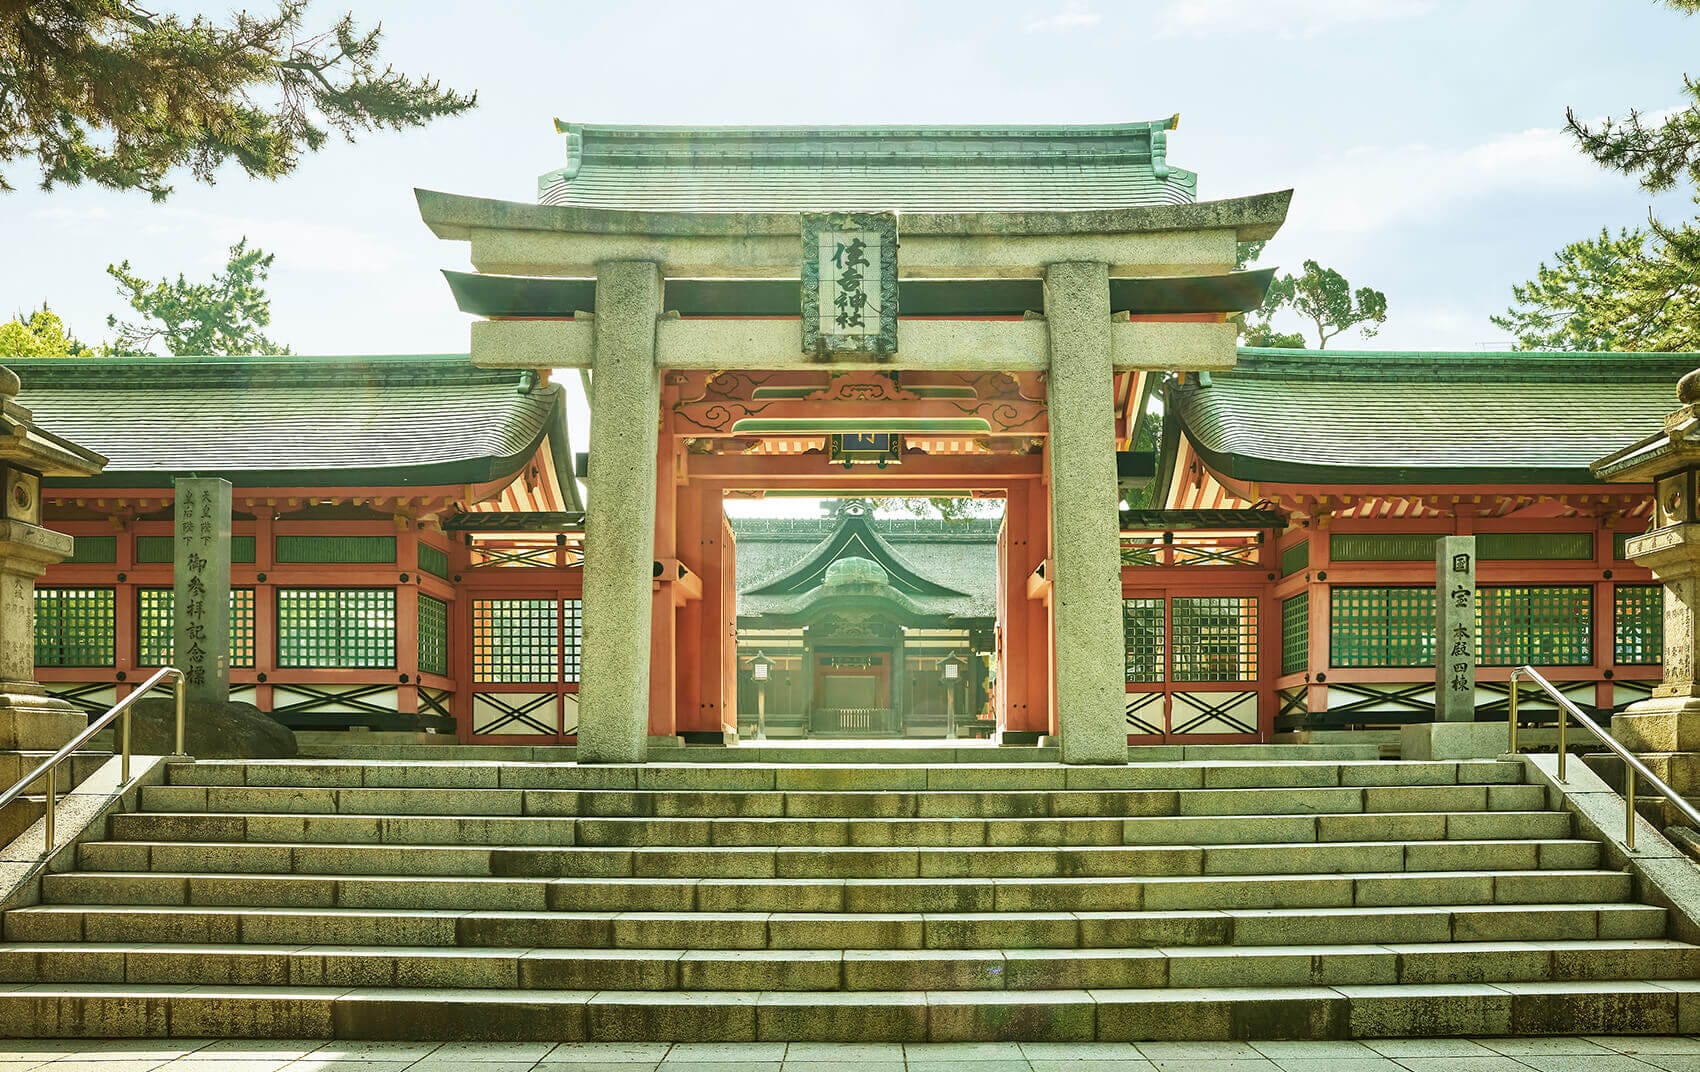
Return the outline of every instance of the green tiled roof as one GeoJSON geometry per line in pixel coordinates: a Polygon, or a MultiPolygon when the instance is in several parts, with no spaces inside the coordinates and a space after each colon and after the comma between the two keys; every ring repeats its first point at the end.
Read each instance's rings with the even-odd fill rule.
{"type": "Polygon", "coordinates": [[[1241,348],[1236,369],[1191,380],[1171,393],[1171,412],[1209,465],[1230,478],[1317,483],[1594,483],[1590,464],[1662,425],[1664,415],[1676,407],[1676,379],[1700,363],[1700,354],[1313,351],[1241,348]]]}
{"type": "MultiPolygon", "coordinates": [[[[19,399],[45,428],[109,457],[106,470],[95,478],[58,481],[79,486],[167,486],[179,475],[223,476],[239,486],[442,486],[511,478],[532,458],[548,432],[553,451],[565,458],[565,405],[561,387],[536,384],[530,371],[479,369],[463,354],[417,356],[92,358],[4,359],[23,381],[19,399]]],[[[569,469],[557,462],[564,488],[574,488],[569,469]]]]}
{"type": "Polygon", "coordinates": [[[735,519],[730,521],[736,538],[737,610],[740,617],[789,613],[811,592],[816,591],[829,561],[849,557],[871,557],[895,567],[902,592],[924,613],[962,618],[993,618],[996,613],[997,553],[997,521],[984,519],[957,522],[874,519],[871,524],[872,540],[848,542],[836,538],[844,528],[826,519],[774,524],[772,519],[735,519]],[[903,573],[920,583],[904,583],[903,573]]]}
{"type": "Polygon", "coordinates": [[[1166,139],[1179,117],[1164,120],[1100,126],[971,127],[644,127],[556,123],[566,140],[567,166],[539,178],[539,201],[547,205],[671,212],[784,212],[842,210],[933,212],[1100,210],[1144,205],[1189,203],[1195,199],[1196,176],[1167,162],[1166,139]]]}

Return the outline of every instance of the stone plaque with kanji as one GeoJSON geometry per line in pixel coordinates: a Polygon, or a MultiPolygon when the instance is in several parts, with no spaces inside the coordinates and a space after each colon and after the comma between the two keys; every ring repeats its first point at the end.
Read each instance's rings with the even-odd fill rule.
{"type": "Polygon", "coordinates": [[[1474,721],[1476,702],[1476,542],[1474,536],[1446,536],[1436,540],[1436,721],[1474,721]]]}
{"type": "Polygon", "coordinates": [[[179,478],[175,484],[173,647],[173,663],[184,672],[189,702],[226,703],[229,698],[229,619],[231,550],[232,484],[217,478],[179,478]]]}
{"type": "Polygon", "coordinates": [[[802,338],[804,351],[823,358],[838,353],[890,355],[897,351],[898,280],[897,275],[897,219],[894,213],[821,213],[802,215],[802,338]]]}

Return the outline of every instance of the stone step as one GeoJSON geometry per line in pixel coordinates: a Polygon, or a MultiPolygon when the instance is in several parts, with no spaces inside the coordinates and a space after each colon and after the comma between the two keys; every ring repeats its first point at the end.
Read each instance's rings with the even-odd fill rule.
{"type": "Polygon", "coordinates": [[[687,818],[1092,818],[1237,815],[1242,816],[1489,811],[1538,811],[1548,808],[1546,789],[1535,784],[1475,784],[1301,788],[1036,790],[813,791],[457,789],[449,800],[436,789],[170,785],[143,788],[142,809],[170,813],[418,815],[687,818]]]}
{"type": "Polygon", "coordinates": [[[860,848],[856,847],[529,847],[299,843],[98,841],[77,846],[78,868],[99,871],[139,871],[539,877],[780,877],[784,878],[1098,876],[1331,873],[1379,871],[1594,869],[1601,850],[1592,840],[1551,838],[1519,840],[1455,840],[1431,842],[1342,842],[1295,845],[1141,845],[1053,847],[995,846],[968,852],[949,847],[860,848]]]}
{"type": "Polygon", "coordinates": [[[191,905],[388,909],[726,912],[731,911],[891,912],[1092,911],[1191,910],[1622,902],[1632,897],[1632,877],[1624,871],[1528,870],[1310,875],[1218,875],[1180,878],[822,879],[486,878],[405,876],[279,875],[143,872],[64,872],[44,876],[43,901],[50,904],[191,905]]]}
{"type": "MultiPolygon", "coordinates": [[[[1055,763],[1060,751],[1052,746],[1002,746],[964,742],[921,745],[877,744],[835,745],[816,742],[776,745],[747,742],[736,745],[649,746],[648,758],[651,763],[730,763],[807,764],[834,763],[923,764],[1055,763]]],[[[574,746],[364,743],[352,734],[337,733],[300,741],[304,758],[364,760],[574,762],[577,754],[574,746]]],[[[1346,760],[1378,760],[1381,749],[1372,742],[1294,745],[1287,744],[1205,745],[1135,745],[1128,748],[1130,762],[1346,760]]]]}
{"type": "Polygon", "coordinates": [[[649,764],[645,765],[585,765],[550,763],[294,760],[216,760],[171,765],[167,772],[172,785],[237,785],[311,788],[602,789],[681,791],[854,791],[997,790],[1260,788],[1327,788],[1345,786],[1508,784],[1523,782],[1522,764],[1490,760],[1401,763],[1378,761],[1215,761],[1207,763],[1135,764],[1095,767],[1052,764],[856,765],[649,764]]]}
{"type": "Polygon", "coordinates": [[[940,846],[1215,845],[1230,844],[1567,838],[1573,831],[1567,812],[1436,812],[1289,816],[969,819],[861,818],[733,818],[699,819],[492,817],[476,816],[288,815],[269,813],[146,812],[118,814],[109,821],[113,840],[201,842],[325,842],[371,844],[470,844],[512,846],[940,846]]]}
{"type": "MultiPolygon", "coordinates": [[[[66,764],[61,766],[56,788],[58,792],[65,793],[98,770],[111,756],[110,752],[102,750],[90,750],[73,753],[66,764]]],[[[54,753],[43,750],[0,750],[0,789],[8,788],[32,771],[54,753]]],[[[26,790],[32,794],[46,794],[45,779],[36,779],[26,790]]]]}
{"type": "Polygon", "coordinates": [[[0,946],[0,983],[168,984],[570,990],[882,991],[1001,990],[1017,991],[1089,988],[1382,985],[1700,977],[1700,947],[1668,939],[1300,946],[1253,950],[1243,947],[1181,946],[1138,949],[880,949],[719,950],[705,949],[440,949],[335,945],[292,947],[169,945],[133,943],[14,943],[0,946]]]}
{"type": "Polygon", "coordinates": [[[1144,948],[1177,945],[1289,946],[1293,945],[1645,939],[1665,938],[1665,910],[1638,904],[1549,904],[1196,911],[965,913],[564,912],[399,910],[199,906],[37,905],[5,914],[5,940],[16,942],[118,942],[285,945],[314,944],[456,947],[569,948],[826,949],[1144,948]]]}
{"type": "Polygon", "coordinates": [[[801,993],[777,991],[468,990],[367,987],[46,984],[0,993],[0,1019],[21,1036],[49,1038],[251,1037],[274,1038],[661,1041],[1091,1041],[1257,1038],[1323,1039],[1368,1037],[1629,1034],[1658,1035],[1693,1029],[1692,1012],[1682,1018],[1678,1002],[1700,990],[1692,979],[1608,982],[1583,981],[1219,988],[1082,989],[1020,992],[970,991],[801,993]]]}

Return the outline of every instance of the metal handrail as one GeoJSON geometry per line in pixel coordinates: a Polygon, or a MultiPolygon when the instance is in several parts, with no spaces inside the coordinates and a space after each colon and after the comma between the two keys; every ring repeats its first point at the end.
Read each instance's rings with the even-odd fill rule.
{"type": "Polygon", "coordinates": [[[28,786],[44,776],[46,781],[45,834],[45,850],[52,851],[55,838],[56,776],[58,767],[69,757],[115,720],[122,718],[120,787],[127,785],[130,779],[131,754],[130,709],[136,702],[166,679],[174,681],[175,705],[175,755],[184,755],[186,700],[185,679],[182,670],[166,666],[155,673],[22,779],[0,794],[0,810],[20,798],[28,786]]]}
{"type": "Polygon", "coordinates": [[[1566,782],[1567,749],[1566,740],[1567,714],[1591,731],[1604,746],[1623,760],[1625,767],[1625,845],[1632,852],[1635,848],[1635,804],[1637,776],[1643,778],[1696,828],[1700,830],[1700,812],[1659,778],[1637,757],[1559,691],[1533,666],[1526,665],[1512,669],[1509,680],[1509,753],[1518,754],[1517,726],[1518,720],[1518,678],[1525,675],[1559,705],[1557,767],[1557,781],[1566,782]]]}

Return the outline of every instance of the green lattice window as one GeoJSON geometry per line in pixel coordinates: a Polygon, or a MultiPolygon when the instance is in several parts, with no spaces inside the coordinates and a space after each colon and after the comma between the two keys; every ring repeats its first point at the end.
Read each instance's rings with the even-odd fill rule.
{"type": "Polygon", "coordinates": [[[447,580],[450,574],[449,556],[447,552],[431,544],[420,542],[418,546],[418,565],[421,570],[447,580]]]}
{"type": "Polygon", "coordinates": [[[563,681],[577,683],[580,677],[582,630],[582,601],[577,599],[563,599],[562,604],[563,642],[563,681]]]}
{"type": "Polygon", "coordinates": [[[1614,587],[1614,663],[1621,665],[1656,665],[1662,662],[1663,622],[1663,585],[1621,585],[1614,587]]]}
{"type": "MultiPolygon", "coordinates": [[[[173,658],[174,606],[174,590],[170,588],[142,588],[137,591],[138,664],[144,666],[167,666],[173,658]]],[[[250,588],[232,588],[229,594],[230,656],[232,668],[252,668],[255,664],[255,603],[254,590],[250,588]]]]}
{"type": "Polygon", "coordinates": [[[35,665],[57,667],[103,667],[115,664],[115,593],[113,588],[37,588],[34,593],[35,629],[35,665]]]}
{"type": "Polygon", "coordinates": [[[1330,614],[1330,665],[1338,667],[1399,667],[1433,665],[1434,654],[1435,607],[1432,587],[1334,587],[1331,591],[1330,614]]]}
{"type": "Polygon", "coordinates": [[[433,597],[420,593],[418,597],[418,650],[419,670],[423,673],[448,675],[448,604],[433,597]]]}
{"type": "Polygon", "coordinates": [[[1476,536],[1478,555],[1480,560],[1590,560],[1594,557],[1593,532],[1558,532],[1554,533],[1481,533],[1476,536]]]}
{"type": "Polygon", "coordinates": [[[493,683],[551,683],[559,680],[560,664],[559,636],[560,608],[556,599],[493,599],[472,601],[474,680],[493,683]]]}
{"type": "Polygon", "coordinates": [[[299,589],[279,588],[277,592],[278,666],[288,668],[393,668],[396,663],[395,589],[299,589]]]}
{"type": "Polygon", "coordinates": [[[110,564],[116,562],[116,546],[117,538],[113,536],[88,536],[80,535],[75,537],[73,553],[66,561],[72,564],[110,564]]]}
{"type": "Polygon", "coordinates": [[[1392,534],[1336,533],[1330,535],[1330,559],[1337,562],[1378,561],[1433,561],[1435,556],[1435,542],[1438,536],[1434,534],[1392,534]]]}
{"type": "MultiPolygon", "coordinates": [[[[136,537],[135,558],[136,563],[170,563],[174,562],[173,537],[168,535],[144,535],[136,537]]],[[[232,563],[255,563],[255,537],[251,535],[232,535],[231,540],[232,563]]]]}
{"type": "Polygon", "coordinates": [[[1308,593],[1302,592],[1281,601],[1282,648],[1282,673],[1287,674],[1303,672],[1308,669],[1309,655],[1309,624],[1308,593]]]}
{"type": "Polygon", "coordinates": [[[1171,655],[1170,680],[1177,682],[1249,681],[1257,678],[1258,633],[1257,624],[1258,599],[1251,596],[1210,596],[1206,597],[1174,597],[1171,601],[1171,655]]]}
{"type": "Polygon", "coordinates": [[[1308,539],[1293,545],[1281,553],[1280,560],[1281,577],[1289,576],[1307,569],[1309,556],[1308,539]]]}
{"type": "Polygon", "coordinates": [[[1512,586],[1479,588],[1476,600],[1479,664],[1497,666],[1528,664],[1541,665],[1585,665],[1592,662],[1592,589],[1588,586],[1512,586]]]}
{"type": "Polygon", "coordinates": [[[345,564],[392,563],[396,561],[396,539],[392,536],[318,536],[280,535],[275,538],[275,560],[280,563],[301,564],[345,564]]]}
{"type": "Polygon", "coordinates": [[[1129,683],[1151,683],[1164,681],[1165,631],[1165,607],[1163,598],[1132,598],[1123,600],[1123,614],[1125,653],[1125,680],[1129,683]]]}
{"type": "Polygon", "coordinates": [[[1614,559],[1620,561],[1628,561],[1627,542],[1642,533],[1638,532],[1615,532],[1613,536],[1614,559]]]}

